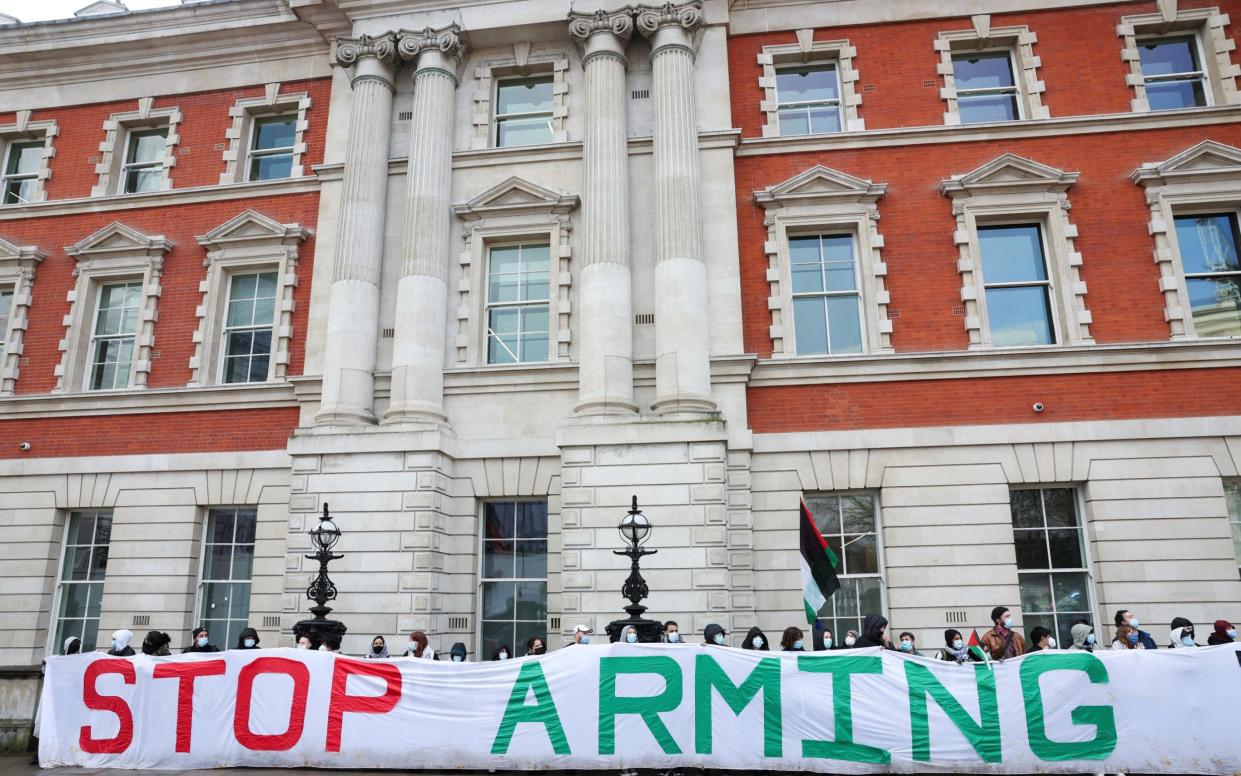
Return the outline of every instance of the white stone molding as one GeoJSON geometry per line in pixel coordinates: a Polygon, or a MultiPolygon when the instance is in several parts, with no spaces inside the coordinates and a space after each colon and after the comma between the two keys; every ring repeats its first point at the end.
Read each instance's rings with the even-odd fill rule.
{"type": "Polygon", "coordinates": [[[1173,340],[1197,339],[1182,265],[1173,224],[1178,212],[1192,212],[1207,208],[1236,211],[1241,203],[1241,149],[1210,140],[1205,140],[1161,162],[1146,163],[1133,171],[1131,180],[1144,187],[1150,214],[1148,229],[1154,241],[1154,259],[1159,269],[1161,290],[1165,303],[1164,312],[1173,340]]]}
{"type": "Polygon", "coordinates": [[[1150,111],[1144,79],[1141,69],[1138,40],[1143,38],[1177,34],[1193,34],[1199,43],[1199,51],[1203,59],[1201,64],[1206,73],[1208,104],[1240,104],[1241,98],[1235,81],[1241,74],[1241,65],[1233,64],[1232,55],[1237,43],[1224,31],[1230,22],[1229,14],[1221,13],[1218,7],[1178,9],[1176,1],[1161,3],[1160,12],[1122,17],[1115,31],[1122,41],[1121,59],[1129,66],[1126,81],[1133,91],[1131,107],[1134,112],[1150,111]]]}
{"type": "Polygon", "coordinates": [[[553,78],[553,110],[552,125],[553,143],[562,143],[568,140],[566,125],[568,113],[569,71],[569,58],[562,49],[541,47],[535,48],[529,41],[514,43],[509,51],[481,58],[474,69],[472,125],[473,131],[471,147],[477,150],[496,146],[493,104],[498,81],[502,78],[551,74],[553,78]]]}
{"type": "Polygon", "coordinates": [[[229,278],[238,272],[275,271],[277,275],[276,308],[273,323],[272,350],[267,381],[283,381],[287,375],[292,337],[293,296],[297,283],[298,246],[310,233],[298,224],[282,224],[254,210],[247,210],[195,239],[207,252],[203,263],[207,274],[199,284],[202,301],[195,312],[199,324],[193,336],[195,351],[189,362],[191,376],[188,386],[219,385],[223,344],[221,339],[229,278]]]}
{"type": "Polygon", "coordinates": [[[47,120],[31,121],[32,110],[18,110],[13,123],[0,125],[0,162],[7,160],[8,147],[13,143],[41,141],[45,144],[37,177],[36,192],[32,202],[46,202],[46,182],[51,176],[50,162],[55,155],[54,139],[60,133],[55,120],[47,120]]]}
{"type": "Polygon", "coordinates": [[[66,296],[70,309],[62,321],[67,333],[57,346],[62,356],[54,371],[57,381],[53,392],[76,392],[84,390],[89,358],[89,341],[99,285],[111,281],[141,280],[140,324],[136,334],[133,367],[129,388],[145,389],[151,368],[151,354],[154,343],[154,328],[158,315],[157,305],[162,289],[160,285],[165,254],[174,246],[162,235],[148,236],[116,221],[64,250],[77,261],[73,274],[77,280],[66,296]]]}
{"type": "Polygon", "coordinates": [[[0,322],[4,329],[0,334],[0,389],[0,396],[10,396],[14,393],[24,349],[24,338],[28,323],[28,314],[32,301],[32,288],[37,266],[45,257],[44,253],[34,246],[18,246],[0,237],[0,289],[12,291],[12,300],[7,319],[0,322]]]}
{"type": "Polygon", "coordinates": [[[225,135],[228,144],[223,154],[226,168],[219,181],[221,185],[244,182],[248,179],[249,156],[254,119],[274,116],[297,114],[290,178],[302,177],[304,172],[300,157],[307,151],[304,138],[308,125],[306,114],[312,102],[308,94],[304,92],[280,94],[281,83],[275,82],[264,85],[265,94],[261,97],[238,99],[229,110],[232,122],[225,135]]]}
{"type": "Polygon", "coordinates": [[[457,288],[458,303],[457,312],[456,363],[461,366],[486,364],[485,323],[487,252],[490,245],[514,240],[547,238],[552,262],[549,272],[554,293],[550,298],[550,311],[557,322],[554,341],[549,343],[549,361],[570,361],[571,329],[572,252],[570,214],[580,204],[578,196],[555,192],[518,177],[512,177],[464,203],[455,205],[452,210],[464,223],[462,234],[464,246],[459,258],[461,273],[457,288]]]}
{"type": "Polygon", "coordinates": [[[388,159],[395,74],[399,65],[396,34],[390,33],[374,37],[338,38],[333,45],[336,66],[351,68],[350,79],[353,92],[339,201],[340,209],[333,261],[324,347],[322,398],[314,421],[319,424],[364,424],[376,422],[373,405],[379,322],[379,285],[383,254],[388,180],[388,159]]]}
{"type": "Polygon", "coordinates": [[[842,131],[865,131],[865,123],[858,113],[863,100],[861,92],[857,87],[860,77],[853,65],[858,50],[846,39],[813,42],[813,29],[797,30],[798,43],[792,44],[765,46],[756,58],[763,71],[759,78],[759,86],[764,95],[760,107],[767,120],[762,128],[762,137],[780,137],[778,109],[777,70],[781,65],[809,65],[836,62],[840,88],[842,131]]]}
{"type": "Polygon", "coordinates": [[[943,81],[940,95],[945,104],[944,123],[948,125],[961,125],[952,60],[953,54],[959,53],[1004,50],[1010,51],[1013,57],[1014,77],[1023,119],[1045,119],[1050,117],[1048,108],[1042,104],[1041,95],[1045,90],[1045,83],[1039,79],[1038,70],[1041,66],[1041,59],[1033,53],[1033,46],[1037,41],[1037,35],[1024,25],[991,28],[989,15],[979,15],[972,18],[972,29],[940,32],[934,42],[934,49],[940,58],[936,68],[943,81]]]}
{"type": "Polygon", "coordinates": [[[179,141],[178,126],[182,119],[181,111],[177,107],[154,109],[152,96],[138,99],[136,111],[114,113],[102,124],[105,136],[99,147],[100,161],[96,166],[97,182],[90,192],[92,197],[104,196],[121,193],[121,171],[129,131],[167,127],[162,173],[162,190],[171,189],[171,172],[176,163],[176,147],[179,141]]]}
{"type": "Polygon", "coordinates": [[[886,193],[886,184],[877,184],[817,164],[792,178],[754,193],[755,202],[765,208],[768,237],[763,248],[768,258],[767,280],[770,288],[768,306],[771,316],[772,358],[789,358],[797,355],[791,285],[791,269],[788,245],[789,235],[849,232],[853,236],[857,253],[864,353],[891,353],[892,324],[886,313],[890,299],[885,286],[887,267],[882,258],[883,238],[878,229],[879,215],[877,201],[886,193]]]}
{"type": "Polygon", "coordinates": [[[977,231],[979,225],[1021,222],[1039,224],[1042,230],[1057,345],[1093,344],[1089,329],[1092,318],[1085,302],[1087,286],[1080,276],[1081,256],[1075,249],[1077,227],[1069,221],[1070,202],[1067,192],[1080,175],[1075,172],[1066,172],[1007,152],[970,172],[941,181],[939,192],[950,198],[957,222],[954,240],[959,252],[957,268],[962,280],[961,300],[965,308],[964,324],[968,333],[970,349],[993,348],[989,331],[977,231]]]}

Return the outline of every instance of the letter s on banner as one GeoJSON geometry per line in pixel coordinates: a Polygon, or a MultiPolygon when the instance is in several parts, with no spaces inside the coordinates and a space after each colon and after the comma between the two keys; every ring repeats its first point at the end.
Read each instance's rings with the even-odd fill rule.
{"type": "Polygon", "coordinates": [[[121,675],[125,684],[135,684],[136,679],[134,665],[125,658],[95,660],[86,668],[83,680],[83,703],[88,709],[111,712],[120,720],[118,734],[112,739],[95,739],[92,726],[82,726],[79,735],[79,746],[83,752],[94,754],[118,754],[124,752],[132,742],[134,730],[132,712],[125,700],[116,696],[100,696],[95,688],[98,677],[106,673],[117,673],[121,675]]]}
{"type": "Polygon", "coordinates": [[[402,677],[398,667],[385,663],[364,663],[359,661],[337,658],[335,662],[327,723],[326,752],[340,752],[344,713],[386,713],[392,710],[400,700],[402,688],[402,677]],[[349,675],[362,675],[375,676],[386,681],[386,689],[382,696],[356,696],[347,694],[347,683],[349,675]]]}
{"type": "Polygon", "coordinates": [[[234,733],[238,742],[247,749],[259,751],[286,751],[294,747],[300,740],[304,725],[309,683],[309,672],[305,664],[292,659],[273,657],[262,657],[254,660],[241,669],[238,680],[234,721],[234,733]],[[284,674],[292,678],[294,684],[290,709],[289,725],[284,733],[267,735],[256,734],[251,731],[250,722],[251,699],[254,680],[262,674],[284,674]]]}
{"type": "Polygon", "coordinates": [[[175,751],[179,753],[189,753],[191,748],[194,681],[196,677],[223,675],[226,669],[225,660],[208,660],[189,663],[160,663],[154,667],[153,678],[179,678],[175,751]]]}

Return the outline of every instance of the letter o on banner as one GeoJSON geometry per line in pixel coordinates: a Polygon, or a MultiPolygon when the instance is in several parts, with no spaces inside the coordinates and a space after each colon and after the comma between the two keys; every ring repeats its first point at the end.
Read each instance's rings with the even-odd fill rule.
{"type": "Polygon", "coordinates": [[[286,751],[294,747],[300,740],[304,725],[309,683],[309,671],[303,663],[285,658],[263,657],[254,660],[240,670],[238,681],[234,721],[234,733],[238,742],[247,749],[259,751],[286,751]],[[264,674],[284,674],[293,679],[293,689],[288,727],[283,734],[254,734],[250,726],[250,714],[253,685],[256,678],[264,674]]]}
{"type": "Polygon", "coordinates": [[[118,718],[119,728],[116,736],[109,739],[98,739],[93,737],[92,726],[81,726],[79,734],[79,746],[83,752],[94,754],[118,754],[124,752],[132,743],[134,731],[132,712],[125,700],[116,696],[100,696],[95,687],[100,674],[116,673],[121,675],[125,684],[135,684],[136,678],[134,666],[128,659],[97,659],[86,668],[83,680],[83,704],[91,710],[112,712],[118,718]]]}

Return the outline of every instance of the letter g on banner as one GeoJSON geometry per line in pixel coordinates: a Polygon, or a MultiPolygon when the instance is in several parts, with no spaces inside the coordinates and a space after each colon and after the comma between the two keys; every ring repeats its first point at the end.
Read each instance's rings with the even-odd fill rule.
{"type": "Polygon", "coordinates": [[[121,675],[125,684],[135,684],[136,679],[134,665],[124,658],[96,660],[86,668],[83,680],[83,703],[88,709],[111,712],[119,719],[119,729],[117,735],[110,739],[98,739],[93,737],[93,727],[82,725],[79,735],[79,746],[83,752],[94,754],[118,754],[124,752],[131,744],[134,732],[132,712],[128,704],[119,696],[100,696],[96,689],[96,683],[100,675],[107,673],[117,673],[121,675]]]}
{"type": "Polygon", "coordinates": [[[1117,746],[1117,733],[1113,706],[1079,706],[1071,710],[1071,720],[1076,725],[1095,725],[1096,735],[1093,740],[1081,742],[1059,742],[1051,740],[1046,734],[1040,679],[1044,673],[1061,670],[1081,671],[1086,673],[1091,684],[1106,684],[1109,680],[1108,673],[1102,661],[1093,655],[1084,652],[1068,654],[1038,654],[1025,657],[1019,667],[1026,715],[1029,744],[1032,752],[1041,759],[1047,761],[1060,761],[1082,759],[1102,760],[1110,756],[1117,746]]]}
{"type": "Polygon", "coordinates": [[[309,684],[309,671],[303,663],[286,658],[262,657],[254,660],[241,669],[238,679],[234,723],[234,733],[238,742],[247,749],[259,751],[286,751],[294,747],[300,740],[304,725],[309,684]],[[288,727],[284,733],[267,735],[253,733],[250,724],[251,704],[254,680],[262,674],[284,674],[293,679],[293,689],[288,727]]]}

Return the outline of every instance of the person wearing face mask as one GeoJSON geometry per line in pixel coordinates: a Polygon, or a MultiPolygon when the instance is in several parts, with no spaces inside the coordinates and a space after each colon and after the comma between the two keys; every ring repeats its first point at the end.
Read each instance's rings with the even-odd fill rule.
{"type": "Polygon", "coordinates": [[[546,654],[546,645],[542,636],[532,636],[527,641],[525,645],[525,654],[528,656],[540,656],[546,654]]]}
{"type": "Polygon", "coordinates": [[[143,641],[141,646],[141,650],[143,654],[155,656],[166,656],[170,654],[168,647],[171,639],[168,635],[154,630],[148,632],[143,641]]]}
{"type": "Polygon", "coordinates": [[[425,633],[419,630],[411,632],[404,656],[413,658],[435,660],[435,652],[429,645],[428,639],[425,633]]]}
{"type": "Polygon", "coordinates": [[[936,659],[961,664],[968,662],[977,662],[977,657],[970,653],[969,649],[960,632],[954,629],[948,629],[944,631],[945,645],[936,654],[936,659]]]}
{"type": "Polygon", "coordinates": [[[254,628],[248,627],[240,632],[237,645],[234,649],[244,650],[259,649],[259,638],[257,632],[254,628]]]}
{"type": "Polygon", "coordinates": [[[1140,623],[1138,617],[1128,610],[1118,610],[1115,615],[1114,620],[1116,627],[1127,626],[1133,630],[1138,636],[1138,642],[1143,649],[1157,649],[1157,645],[1150,633],[1139,629],[1140,623]]]}
{"type": "Polygon", "coordinates": [[[763,631],[756,626],[752,626],[749,630],[746,635],[741,644],[742,649],[749,650],[770,651],[767,639],[763,631]]]}
{"type": "Polygon", "coordinates": [[[296,641],[296,649],[309,650],[313,648],[313,643],[310,637],[305,634],[301,634],[296,641]]]}
{"type": "Polygon", "coordinates": [[[710,623],[704,629],[704,646],[726,646],[726,642],[727,633],[723,627],[715,623],[710,623]]]}
{"type": "Polygon", "coordinates": [[[856,630],[848,629],[843,642],[843,648],[853,648],[856,644],[858,637],[856,630]]]}
{"type": "Polygon", "coordinates": [[[333,653],[339,653],[341,646],[341,638],[339,634],[330,634],[325,636],[323,642],[319,645],[318,650],[333,653]]]}
{"type": "Polygon", "coordinates": [[[574,627],[573,640],[569,645],[590,645],[590,637],[594,630],[585,624],[580,624],[574,627]]]}
{"type": "Polygon", "coordinates": [[[492,661],[504,661],[510,659],[512,652],[508,645],[500,644],[494,651],[492,655],[492,661]]]}
{"type": "Polygon", "coordinates": [[[907,654],[917,654],[916,640],[913,634],[909,632],[902,632],[899,637],[897,648],[900,651],[907,654]]]}
{"type": "Polygon", "coordinates": [[[676,621],[668,620],[664,626],[664,642],[671,644],[685,644],[679,631],[679,626],[676,621]]]}
{"type": "Polygon", "coordinates": [[[639,634],[633,626],[625,626],[618,635],[617,640],[621,643],[634,644],[639,643],[639,634]]]}
{"type": "Polygon", "coordinates": [[[1041,626],[1037,626],[1029,631],[1029,643],[1032,651],[1047,651],[1056,648],[1056,644],[1051,632],[1048,628],[1041,626]]]}
{"type": "Polygon", "coordinates": [[[1010,611],[1007,607],[997,606],[992,610],[991,617],[994,626],[982,636],[981,641],[983,650],[990,655],[993,660],[1001,660],[1026,654],[1026,646],[1025,641],[1021,634],[1013,630],[1013,619],[1010,611]]]}
{"type": "Polygon", "coordinates": [[[836,648],[831,629],[823,628],[821,632],[817,629],[821,626],[817,623],[815,627],[816,639],[818,642],[815,646],[816,650],[820,650],[827,651],[836,648]]]}
{"type": "Polygon", "coordinates": [[[1069,649],[1072,651],[1082,651],[1093,652],[1095,641],[1095,637],[1092,626],[1088,623],[1084,622],[1077,622],[1071,627],[1070,631],[1073,641],[1072,645],[1069,649]]]}
{"type": "Polygon", "coordinates": [[[219,648],[209,642],[209,633],[207,629],[203,627],[198,627],[192,630],[192,637],[190,646],[184,649],[182,653],[207,652],[220,652],[219,648]]]}
{"type": "Polygon", "coordinates": [[[889,649],[893,649],[886,634],[888,622],[882,615],[870,614],[864,618],[861,636],[856,639],[853,646],[857,648],[879,647],[889,649]]]}
{"type": "Polygon", "coordinates": [[[456,642],[452,646],[449,653],[451,662],[460,663],[467,662],[467,649],[464,643],[460,642],[456,642]]]}
{"type": "Polygon", "coordinates": [[[795,626],[790,626],[783,632],[781,640],[781,651],[795,651],[800,652],[805,651],[804,634],[802,630],[795,626]]]}
{"type": "Polygon", "coordinates": [[[113,656],[126,657],[136,655],[130,644],[134,634],[128,630],[122,629],[113,632],[111,639],[111,647],[106,654],[113,656]]]}
{"type": "Polygon", "coordinates": [[[1112,650],[1142,650],[1146,649],[1140,638],[1138,630],[1128,625],[1121,625],[1116,628],[1116,635],[1111,645],[1112,650]]]}
{"type": "Polygon", "coordinates": [[[1214,629],[1212,633],[1208,638],[1208,645],[1213,645],[1233,643],[1237,637],[1237,631],[1234,625],[1228,621],[1224,620],[1216,620],[1213,625],[1214,629]]]}
{"type": "Polygon", "coordinates": [[[383,636],[378,635],[373,638],[370,652],[363,656],[366,659],[386,659],[391,656],[386,646],[386,641],[383,636]]]}
{"type": "Polygon", "coordinates": [[[1186,618],[1182,617],[1175,617],[1170,624],[1170,648],[1179,648],[1196,647],[1195,638],[1194,626],[1192,622],[1186,618]]]}

